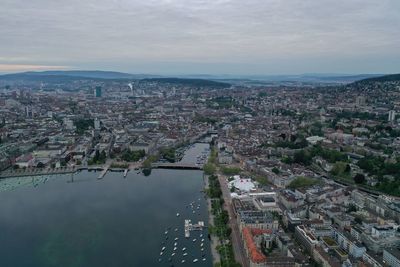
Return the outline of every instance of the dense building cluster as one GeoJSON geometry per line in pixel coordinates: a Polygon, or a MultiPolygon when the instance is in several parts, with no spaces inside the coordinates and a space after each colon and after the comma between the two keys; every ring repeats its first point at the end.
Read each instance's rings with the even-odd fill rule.
{"type": "Polygon", "coordinates": [[[228,203],[233,210],[247,264],[252,267],[271,266],[377,266],[399,266],[400,222],[400,128],[399,120],[400,104],[400,81],[369,81],[340,86],[324,87],[271,87],[234,85],[227,87],[211,84],[182,84],[175,81],[144,80],[130,81],[85,81],[66,82],[54,85],[21,82],[5,86],[0,90],[0,166],[3,177],[39,172],[71,171],[80,166],[112,164],[120,165],[152,159],[162,161],[174,161],[180,158],[176,149],[208,135],[212,136],[212,143],[218,155],[216,162],[230,188],[228,203]],[[229,172],[229,168],[235,168],[236,176],[229,172]]]}

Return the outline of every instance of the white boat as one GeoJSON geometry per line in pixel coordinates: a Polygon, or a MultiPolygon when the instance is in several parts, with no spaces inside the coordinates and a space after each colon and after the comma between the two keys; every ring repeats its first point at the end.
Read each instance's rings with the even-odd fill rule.
{"type": "Polygon", "coordinates": [[[164,255],[163,254],[163,252],[160,252],[160,256],[164,255]]]}
{"type": "Polygon", "coordinates": [[[199,260],[197,259],[195,259],[194,258],[193,263],[195,263],[199,260]]]}
{"type": "Polygon", "coordinates": [[[206,259],[207,258],[203,258],[202,261],[205,261],[206,259]]]}
{"type": "Polygon", "coordinates": [[[168,231],[165,231],[165,235],[169,234],[168,233],[168,231]]]}
{"type": "Polygon", "coordinates": [[[201,251],[204,251],[204,248],[201,248],[201,251]]]}
{"type": "Polygon", "coordinates": [[[193,242],[197,241],[195,240],[197,239],[193,239],[193,242]]]}
{"type": "Polygon", "coordinates": [[[200,234],[200,238],[203,237],[203,234],[200,234]]]}
{"type": "Polygon", "coordinates": [[[176,253],[172,253],[171,256],[174,256],[175,254],[176,253]]]}
{"type": "Polygon", "coordinates": [[[182,248],[182,251],[185,251],[186,249],[186,247],[182,248]]]}
{"type": "Polygon", "coordinates": [[[204,242],[204,239],[201,239],[201,242],[204,242]]]}
{"type": "Polygon", "coordinates": [[[179,229],[175,228],[174,231],[177,232],[178,230],[179,229]]]}
{"type": "Polygon", "coordinates": [[[200,246],[203,247],[204,244],[202,242],[200,246]]]}
{"type": "Polygon", "coordinates": [[[183,256],[187,256],[189,254],[185,253],[184,252],[183,256]]]}
{"type": "Polygon", "coordinates": [[[167,247],[162,247],[162,251],[164,251],[166,248],[167,247]]]}
{"type": "Polygon", "coordinates": [[[181,214],[177,213],[176,216],[179,217],[180,215],[181,214]]]}
{"type": "Polygon", "coordinates": [[[181,263],[185,263],[185,260],[182,260],[181,263]]]}
{"type": "Polygon", "coordinates": [[[177,247],[173,247],[175,248],[172,250],[176,251],[177,249],[177,247]]]}
{"type": "Polygon", "coordinates": [[[177,246],[177,242],[175,242],[174,245],[175,248],[177,246]]]}
{"type": "Polygon", "coordinates": [[[177,241],[178,239],[178,237],[177,237],[173,240],[177,241]]]}

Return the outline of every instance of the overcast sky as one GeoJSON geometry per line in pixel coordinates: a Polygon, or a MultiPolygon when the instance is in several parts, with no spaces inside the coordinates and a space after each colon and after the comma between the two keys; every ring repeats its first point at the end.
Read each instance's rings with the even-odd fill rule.
{"type": "Polygon", "coordinates": [[[290,74],[315,73],[400,73],[400,0],[139,0],[0,0],[0,72],[53,69],[91,69],[123,71],[133,73],[178,74],[290,74]]]}

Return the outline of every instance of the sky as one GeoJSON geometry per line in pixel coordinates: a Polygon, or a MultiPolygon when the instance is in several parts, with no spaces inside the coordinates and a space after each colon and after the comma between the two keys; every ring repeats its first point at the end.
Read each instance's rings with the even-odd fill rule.
{"type": "Polygon", "coordinates": [[[75,69],[94,70],[110,70],[134,73],[170,74],[207,74],[264,75],[316,73],[400,73],[400,0],[67,0],[0,0],[0,72],[15,72],[33,70],[75,69]]]}

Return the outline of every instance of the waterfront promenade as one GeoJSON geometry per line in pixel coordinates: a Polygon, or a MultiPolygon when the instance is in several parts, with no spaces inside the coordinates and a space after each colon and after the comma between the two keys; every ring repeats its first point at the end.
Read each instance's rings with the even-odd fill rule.
{"type": "MultiPolygon", "coordinates": [[[[110,171],[118,171],[122,172],[126,170],[126,168],[117,168],[109,167],[113,164],[107,164],[102,165],[80,166],[67,167],[53,168],[35,168],[17,169],[7,170],[0,173],[0,179],[5,178],[19,177],[30,176],[37,176],[48,175],[63,174],[74,173],[78,171],[88,170],[89,171],[102,171],[107,168],[110,171]]],[[[135,163],[130,163],[128,169],[131,170],[141,167],[142,162],[137,162],[135,163]]]]}
{"type": "MultiPolygon", "coordinates": [[[[211,251],[213,259],[213,265],[219,262],[220,262],[220,256],[217,250],[218,242],[218,238],[216,235],[210,234],[211,240],[211,245],[210,243],[211,249],[211,251]]],[[[214,225],[214,216],[212,213],[212,209],[211,200],[208,196],[207,198],[207,202],[209,219],[209,225],[214,225]]],[[[208,189],[209,187],[209,183],[208,176],[206,175],[204,175],[204,180],[205,188],[208,189]]]]}

